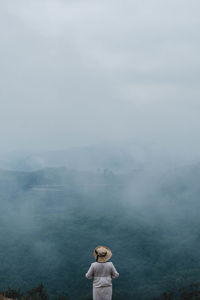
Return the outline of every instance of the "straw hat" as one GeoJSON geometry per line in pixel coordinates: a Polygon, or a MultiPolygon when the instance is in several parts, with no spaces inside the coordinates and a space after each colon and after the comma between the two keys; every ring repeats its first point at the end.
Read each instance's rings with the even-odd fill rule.
{"type": "Polygon", "coordinates": [[[102,261],[102,263],[107,261],[111,258],[112,254],[111,250],[108,247],[104,246],[97,246],[94,250],[94,256],[96,260],[96,261],[101,263],[102,261]]]}

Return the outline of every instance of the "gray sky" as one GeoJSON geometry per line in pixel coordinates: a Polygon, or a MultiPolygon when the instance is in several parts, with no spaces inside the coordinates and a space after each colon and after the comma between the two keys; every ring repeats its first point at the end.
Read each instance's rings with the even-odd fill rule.
{"type": "Polygon", "coordinates": [[[200,20],[199,16],[200,6],[199,0],[137,0],[126,1],[118,0],[67,1],[55,0],[1,0],[0,5],[0,34],[1,38],[0,57],[0,78],[1,82],[0,97],[0,122],[1,152],[27,149],[32,150],[53,150],[76,146],[111,143],[130,143],[140,141],[149,145],[154,145],[168,155],[179,152],[179,155],[196,156],[200,153],[200,87],[199,83],[200,67],[199,55],[200,51],[200,20]]]}

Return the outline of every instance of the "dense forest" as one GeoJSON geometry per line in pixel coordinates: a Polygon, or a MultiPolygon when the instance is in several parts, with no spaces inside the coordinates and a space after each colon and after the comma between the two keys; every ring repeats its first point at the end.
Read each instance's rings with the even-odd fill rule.
{"type": "Polygon", "coordinates": [[[92,254],[95,247],[101,244],[106,245],[111,248],[113,255],[112,260],[120,274],[119,278],[113,281],[113,298],[117,300],[126,299],[148,299],[159,298],[163,292],[169,292],[189,285],[198,280],[200,273],[199,249],[200,245],[199,194],[200,164],[159,172],[142,168],[125,173],[116,173],[108,169],[93,171],[79,171],[66,168],[47,168],[31,172],[8,171],[0,170],[0,199],[1,203],[0,224],[1,243],[0,248],[0,290],[4,292],[7,288],[29,290],[43,283],[49,296],[54,299],[58,298],[63,293],[68,299],[91,299],[92,281],[85,279],[85,274],[94,258],[92,254]]]}

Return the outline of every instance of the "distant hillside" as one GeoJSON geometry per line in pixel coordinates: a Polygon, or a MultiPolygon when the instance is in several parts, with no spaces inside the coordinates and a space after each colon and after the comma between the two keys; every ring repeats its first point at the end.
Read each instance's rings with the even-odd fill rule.
{"type": "Polygon", "coordinates": [[[13,153],[2,156],[0,156],[0,168],[13,170],[24,171],[31,171],[43,168],[50,167],[66,167],[70,169],[93,171],[99,170],[108,169],[115,171],[121,172],[133,169],[137,169],[140,167],[140,163],[138,161],[131,152],[124,148],[105,147],[99,146],[100,147],[95,146],[91,147],[71,148],[66,150],[60,151],[47,152],[37,153],[13,153]]]}

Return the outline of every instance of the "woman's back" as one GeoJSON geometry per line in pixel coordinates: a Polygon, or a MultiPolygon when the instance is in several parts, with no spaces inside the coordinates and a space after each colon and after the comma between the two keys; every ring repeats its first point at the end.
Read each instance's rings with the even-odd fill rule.
{"type": "Polygon", "coordinates": [[[119,274],[116,270],[112,262],[108,262],[102,263],[101,263],[96,262],[92,263],[86,275],[87,278],[93,278],[93,285],[96,287],[107,286],[111,286],[112,284],[112,278],[116,278],[120,275],[119,274]]]}
{"type": "Polygon", "coordinates": [[[113,266],[112,262],[108,262],[102,263],[94,262],[93,264],[92,262],[94,273],[94,277],[104,277],[109,276],[114,277],[118,277],[119,275],[115,268],[114,269],[114,264],[113,266]]]}

